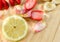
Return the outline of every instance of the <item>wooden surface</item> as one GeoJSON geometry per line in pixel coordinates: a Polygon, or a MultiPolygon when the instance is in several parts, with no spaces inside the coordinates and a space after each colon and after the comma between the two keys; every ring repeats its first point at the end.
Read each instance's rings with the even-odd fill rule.
{"type": "MultiPolygon", "coordinates": [[[[47,27],[42,31],[33,35],[33,33],[29,31],[28,34],[24,39],[22,39],[21,41],[18,41],[18,42],[60,42],[60,6],[57,6],[57,8],[54,10],[53,11],[47,13],[50,16],[50,18],[48,18],[46,22],[47,22],[47,27]],[[31,35],[33,35],[32,38],[31,35]]],[[[31,20],[29,21],[30,23],[29,25],[30,25],[30,27],[34,24],[33,21],[31,21],[31,20]],[[31,25],[31,23],[33,24],[31,25]]],[[[1,29],[1,23],[2,21],[0,20],[0,29],[1,29]]],[[[8,42],[12,42],[12,41],[8,41],[8,42]]],[[[1,40],[1,37],[0,37],[0,40],[1,40]]],[[[5,39],[6,40],[6,39],[5,39]]],[[[1,42],[1,41],[0,41],[1,42]]],[[[4,42],[5,42],[5,41],[4,42]]],[[[7,41],[6,41],[7,42],[7,41]]]]}
{"type": "Polygon", "coordinates": [[[18,42],[60,42],[60,6],[56,6],[58,7],[56,9],[52,11],[47,13],[50,17],[51,18],[48,18],[46,22],[47,22],[47,28],[42,31],[39,33],[34,34],[32,37],[31,36],[32,34],[33,33],[29,33],[27,36],[27,37],[20,41],[18,42]],[[30,37],[31,37],[31,39],[29,39],[30,37]]]}

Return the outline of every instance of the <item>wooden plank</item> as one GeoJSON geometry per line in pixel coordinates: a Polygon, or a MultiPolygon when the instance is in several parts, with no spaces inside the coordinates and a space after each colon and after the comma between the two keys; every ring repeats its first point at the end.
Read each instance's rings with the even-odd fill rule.
{"type": "Polygon", "coordinates": [[[60,11],[60,6],[58,6],[58,7],[54,12],[50,13],[54,15],[53,16],[51,19],[52,19],[49,23],[47,29],[46,28],[44,36],[42,36],[41,42],[52,42],[53,39],[56,31],[59,24],[60,14],[59,9],[60,11]],[[58,14],[59,14],[59,15],[58,16],[58,14]]]}
{"type": "MultiPolygon", "coordinates": [[[[54,38],[55,33],[59,24],[60,15],[56,15],[60,13],[59,11],[60,7],[59,9],[60,6],[58,6],[56,10],[49,13],[48,13],[51,17],[50,21],[47,22],[48,24],[47,28],[41,32],[37,34],[34,35],[29,42],[52,42],[54,38]]],[[[29,38],[29,36],[28,37],[28,38],[24,39],[26,40],[22,42],[26,42],[29,38]]],[[[28,34],[30,35],[32,34],[28,34]]]]}
{"type": "MultiPolygon", "coordinates": [[[[58,6],[56,10],[55,8],[55,11],[51,11],[53,12],[48,13],[51,17],[50,21],[49,19],[47,23],[49,24],[48,25],[46,29],[39,33],[34,35],[29,42],[52,42],[54,38],[55,33],[59,24],[60,16],[60,15],[56,15],[59,14],[60,14],[59,10],[60,8],[60,6],[58,6]]],[[[28,37],[28,38],[24,39],[26,40],[22,42],[26,42],[29,38],[29,36],[28,37]]],[[[28,34],[30,35],[32,34],[28,34]]]]}
{"type": "Polygon", "coordinates": [[[53,42],[60,42],[60,25],[55,35],[53,42]]]}

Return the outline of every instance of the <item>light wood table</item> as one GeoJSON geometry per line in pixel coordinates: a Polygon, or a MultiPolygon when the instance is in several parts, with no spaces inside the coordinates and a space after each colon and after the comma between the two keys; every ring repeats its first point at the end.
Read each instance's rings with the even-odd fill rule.
{"type": "MultiPolygon", "coordinates": [[[[39,33],[33,35],[33,37],[28,41],[31,42],[60,42],[60,5],[59,7],[58,5],[56,9],[52,11],[47,13],[49,16],[50,14],[50,18],[46,21],[47,23],[47,28],[42,31],[39,33]]],[[[26,38],[19,42],[28,42],[26,41],[30,38],[28,37],[33,33],[29,34],[26,38]]]]}

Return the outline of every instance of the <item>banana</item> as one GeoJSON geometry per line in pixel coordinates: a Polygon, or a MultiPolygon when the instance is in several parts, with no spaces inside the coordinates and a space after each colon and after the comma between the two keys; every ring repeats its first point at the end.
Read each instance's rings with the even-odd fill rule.
{"type": "Polygon", "coordinates": [[[57,7],[56,6],[54,3],[50,2],[45,2],[43,8],[44,6],[44,10],[49,11],[53,10],[57,7]]]}

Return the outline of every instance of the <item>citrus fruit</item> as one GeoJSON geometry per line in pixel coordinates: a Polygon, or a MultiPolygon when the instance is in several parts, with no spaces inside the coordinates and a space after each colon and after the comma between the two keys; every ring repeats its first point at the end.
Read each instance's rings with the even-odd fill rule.
{"type": "Polygon", "coordinates": [[[15,41],[20,40],[26,36],[28,30],[28,26],[27,23],[22,17],[14,15],[14,16],[7,17],[3,22],[2,27],[2,32],[5,38],[9,40],[15,41]]]}

